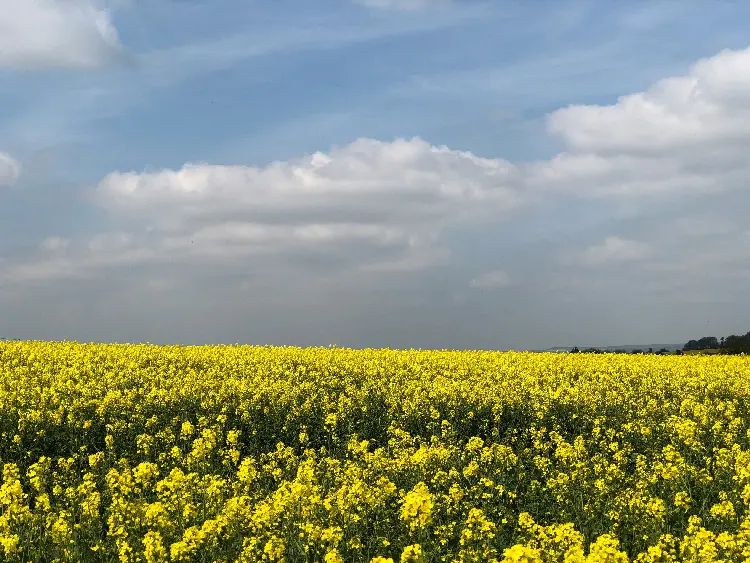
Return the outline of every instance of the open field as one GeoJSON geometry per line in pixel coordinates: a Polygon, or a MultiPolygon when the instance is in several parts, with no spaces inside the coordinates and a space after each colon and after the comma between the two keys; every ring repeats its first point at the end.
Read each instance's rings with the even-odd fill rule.
{"type": "Polygon", "coordinates": [[[5,561],[415,561],[692,561],[743,561],[750,557],[750,358],[718,356],[657,356],[224,347],[173,347],[28,343],[0,343],[0,453],[3,482],[0,492],[0,560],[5,561]]]}

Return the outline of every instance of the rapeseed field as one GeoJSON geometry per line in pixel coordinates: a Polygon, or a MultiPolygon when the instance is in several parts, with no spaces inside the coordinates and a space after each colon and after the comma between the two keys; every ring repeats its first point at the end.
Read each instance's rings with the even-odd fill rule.
{"type": "Polygon", "coordinates": [[[259,561],[392,562],[750,562],[750,359],[744,357],[652,356],[278,348],[266,347],[171,347],[61,343],[0,343],[0,560],[22,562],[254,562],[259,561]]]}

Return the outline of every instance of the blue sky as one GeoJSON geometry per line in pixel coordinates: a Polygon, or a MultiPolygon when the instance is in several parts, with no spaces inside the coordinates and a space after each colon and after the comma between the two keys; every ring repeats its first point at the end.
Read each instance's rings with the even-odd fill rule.
{"type": "Polygon", "coordinates": [[[736,128],[750,102],[750,84],[734,78],[750,67],[747,2],[629,1],[346,0],[253,2],[185,0],[0,0],[0,333],[7,337],[94,340],[208,341],[408,347],[529,347],[680,341],[701,336],[708,323],[717,335],[747,330],[747,305],[737,303],[748,277],[748,226],[740,210],[748,203],[743,149],[750,140],[750,128],[736,128]],[[682,84],[662,92],[651,87],[670,77],[689,77],[700,96],[684,98],[682,84]],[[655,91],[629,105],[620,97],[655,91]]]}

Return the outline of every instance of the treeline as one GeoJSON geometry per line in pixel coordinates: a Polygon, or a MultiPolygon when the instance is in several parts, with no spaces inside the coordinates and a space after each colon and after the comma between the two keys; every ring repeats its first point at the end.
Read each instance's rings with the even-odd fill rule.
{"type": "Polygon", "coordinates": [[[750,331],[744,335],[732,335],[718,339],[715,337],[704,337],[697,340],[691,340],[685,344],[682,351],[716,350],[720,353],[725,354],[750,354],[750,331]]]}
{"type": "Polygon", "coordinates": [[[638,349],[627,350],[623,349],[604,349],[596,348],[580,349],[577,347],[573,348],[569,353],[588,353],[605,354],[609,353],[620,354],[630,353],[631,354],[655,354],[659,355],[691,353],[692,352],[705,352],[717,354],[722,354],[735,355],[746,354],[750,355],[750,331],[743,335],[731,335],[719,338],[712,336],[708,336],[695,340],[690,340],[680,349],[673,351],[663,348],[655,351],[651,348],[646,350],[638,349]]]}
{"type": "Polygon", "coordinates": [[[624,349],[616,349],[612,350],[608,349],[590,348],[581,350],[576,347],[569,351],[569,353],[583,353],[606,354],[655,354],[660,355],[680,353],[680,351],[672,352],[665,348],[654,351],[652,347],[647,350],[637,349],[633,349],[629,351],[624,349]]]}

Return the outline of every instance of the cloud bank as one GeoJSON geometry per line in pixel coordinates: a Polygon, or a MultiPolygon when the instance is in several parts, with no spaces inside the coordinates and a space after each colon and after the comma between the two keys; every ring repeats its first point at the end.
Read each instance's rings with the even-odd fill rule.
{"type": "Polygon", "coordinates": [[[76,241],[65,247],[68,256],[49,259],[44,267],[21,268],[14,273],[16,278],[62,275],[69,276],[79,265],[81,274],[95,267],[137,262],[182,261],[202,261],[227,264],[244,258],[309,252],[338,259],[351,266],[371,271],[418,270],[445,259],[445,250],[440,245],[440,236],[448,228],[472,222],[496,220],[521,205],[517,168],[506,161],[480,158],[470,153],[434,146],[418,138],[383,142],[364,138],[326,153],[317,153],[290,162],[276,162],[264,167],[187,164],[179,170],[165,170],[151,173],[115,172],[102,179],[91,193],[91,200],[118,223],[128,226],[127,233],[105,233],[88,241],[76,241]]]}
{"type": "MultiPolygon", "coordinates": [[[[346,146],[267,166],[187,164],[180,169],[151,172],[113,172],[102,179],[91,193],[91,199],[121,230],[86,241],[75,240],[63,250],[69,255],[55,267],[46,257],[46,266],[31,268],[35,275],[89,271],[95,267],[137,262],[158,263],[163,259],[229,264],[243,257],[311,252],[337,258],[350,267],[371,271],[418,269],[445,261],[450,251],[442,240],[446,230],[501,223],[513,213],[541,202],[560,202],[576,198],[603,199],[647,208],[660,198],[745,189],[750,165],[745,155],[750,138],[750,50],[727,51],[696,63],[686,76],[662,80],[644,92],[624,96],[611,106],[569,106],[548,115],[548,131],[564,140],[568,149],[548,160],[517,164],[431,144],[419,138],[384,141],[363,138],[346,146]]],[[[583,261],[591,266],[648,257],[646,245],[611,234],[604,242],[585,251],[583,261]]],[[[14,178],[16,168],[6,163],[4,178],[14,178]]]]}
{"type": "MultiPolygon", "coordinates": [[[[524,308],[518,322],[526,322],[545,293],[560,295],[538,324],[583,293],[600,319],[615,296],[629,296],[633,316],[642,302],[645,315],[654,313],[654,303],[631,296],[649,293],[699,305],[730,298],[727,279],[745,283],[750,275],[746,223],[742,209],[748,198],[750,115],[750,49],[723,52],[694,64],[684,76],[661,80],[643,92],[623,96],[611,105],[575,105],[552,112],[547,118],[548,132],[562,139],[564,150],[550,158],[531,162],[511,162],[434,144],[420,138],[385,140],[361,139],[344,146],[268,165],[188,163],[178,168],[153,171],[115,171],[100,179],[86,194],[106,229],[90,237],[48,232],[36,251],[0,264],[0,279],[6,288],[70,279],[127,280],[129,292],[139,287],[169,295],[201,295],[220,286],[212,305],[218,308],[225,291],[244,291],[250,301],[304,309],[312,303],[336,302],[336,311],[358,311],[365,298],[398,283],[399,306],[456,290],[456,302],[468,303],[514,281],[511,307],[524,308]],[[509,262],[493,255],[472,271],[485,272],[467,283],[461,251],[478,240],[489,248],[494,240],[514,245],[512,230],[541,211],[563,215],[576,203],[598,220],[596,237],[550,243],[551,250],[509,262]],[[452,268],[462,269],[460,277],[440,277],[452,268]],[[556,261],[561,244],[571,260],[556,261]]],[[[367,314],[377,316],[381,309],[373,296],[367,314]]],[[[490,294],[500,302],[511,291],[497,291],[490,294]]],[[[345,321],[333,319],[329,326],[345,326],[345,321]]]]}

